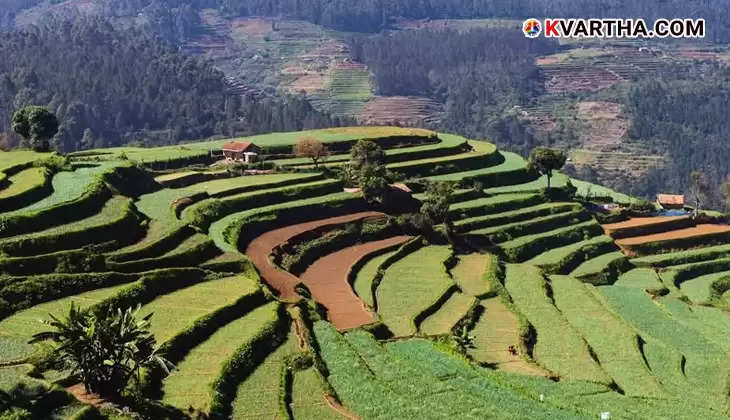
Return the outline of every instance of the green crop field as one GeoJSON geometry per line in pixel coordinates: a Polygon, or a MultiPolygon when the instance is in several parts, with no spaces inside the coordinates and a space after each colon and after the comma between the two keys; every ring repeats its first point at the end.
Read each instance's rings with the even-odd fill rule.
{"type": "MultiPolygon", "coordinates": [[[[498,149],[494,144],[426,130],[394,127],[348,127],[242,137],[276,153],[271,173],[240,176],[214,161],[210,154],[230,138],[154,148],[124,147],[72,153],[68,170],[57,172],[41,153],[0,151],[1,197],[22,196],[0,215],[0,386],[3,392],[23,384],[38,388],[43,398],[31,400],[32,418],[181,419],[207,418],[360,419],[485,418],[514,419],[595,419],[608,410],[614,419],[726,419],[730,413],[727,383],[730,376],[730,242],[726,234],[694,238],[686,248],[644,246],[641,257],[629,259],[600,225],[592,197],[629,203],[633,198],[595,184],[571,179],[579,197],[543,195],[546,179],[528,171],[524,157],[498,149]],[[68,370],[45,362],[49,347],[28,344],[33,334],[50,329],[38,320],[66,313],[72,301],[87,312],[141,305],[140,317],[152,313],[150,329],[162,353],[176,365],[170,374],[148,369],[123,392],[128,413],[104,406],[98,415],[85,398],[77,399],[79,378],[67,378],[68,370]],[[345,192],[342,173],[352,141],[365,138],[383,144],[388,168],[416,192],[408,205],[395,210],[390,200],[368,202],[362,192],[345,192]],[[419,214],[431,180],[454,183],[446,223],[427,220],[419,214]],[[337,150],[325,167],[315,171],[307,157],[288,157],[288,148],[307,135],[317,138],[337,150]],[[292,258],[301,258],[302,266],[285,273],[292,258]],[[306,283],[296,287],[301,272],[307,272],[306,283]]],[[[245,18],[232,25],[235,40],[289,56],[321,46],[312,24],[286,22],[278,32],[262,18],[245,18]],[[269,40],[252,33],[260,29],[269,32],[269,40]],[[288,41],[287,34],[305,37],[288,41]]],[[[372,96],[372,81],[366,69],[328,66],[327,87],[337,94],[318,105],[350,114],[372,96]]],[[[556,172],[551,185],[564,186],[570,178],[556,172]]]]}

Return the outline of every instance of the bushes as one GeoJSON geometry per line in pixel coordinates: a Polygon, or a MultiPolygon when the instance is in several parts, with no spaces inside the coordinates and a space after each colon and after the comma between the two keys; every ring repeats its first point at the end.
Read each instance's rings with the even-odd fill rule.
{"type": "Polygon", "coordinates": [[[53,272],[60,273],[97,272],[107,271],[104,257],[94,251],[92,247],[86,249],[65,251],[37,256],[8,258],[0,259],[0,272],[16,276],[44,274],[53,272]]]}
{"type": "Polygon", "coordinates": [[[117,263],[154,257],[175,249],[183,241],[194,234],[195,230],[184,224],[180,224],[168,232],[158,239],[141,248],[125,252],[107,255],[107,260],[113,262],[117,263]]]}
{"type": "Polygon", "coordinates": [[[274,321],[263,326],[251,340],[241,345],[236,351],[224,364],[218,377],[212,385],[212,393],[210,413],[211,419],[227,419],[231,413],[231,404],[235,398],[238,385],[242,380],[252,372],[255,367],[265,359],[267,355],[283,342],[288,331],[289,319],[282,305],[275,305],[278,316],[274,321]]]}
{"type": "Polygon", "coordinates": [[[110,261],[106,264],[110,270],[121,272],[139,272],[151,270],[164,267],[182,267],[196,265],[214,257],[222,253],[211,240],[207,239],[205,241],[191,248],[167,255],[162,256],[123,262],[116,262],[110,261]]]}
{"type": "Polygon", "coordinates": [[[679,286],[683,282],[702,275],[730,270],[730,258],[724,258],[720,259],[691,264],[675,266],[670,269],[673,274],[673,282],[675,286],[679,286]]]}
{"type": "Polygon", "coordinates": [[[121,206],[117,209],[110,209],[109,216],[114,218],[110,220],[104,220],[99,224],[69,231],[54,233],[47,235],[22,237],[16,238],[0,243],[0,250],[10,255],[17,256],[24,256],[41,254],[61,250],[79,248],[101,238],[112,238],[119,244],[131,241],[139,237],[141,233],[140,223],[140,217],[131,201],[127,199],[119,199],[118,203],[107,202],[107,206],[121,206]]]}
{"type": "Polygon", "coordinates": [[[112,196],[111,192],[101,180],[90,185],[80,198],[45,209],[3,218],[4,227],[0,232],[0,237],[6,237],[39,231],[54,226],[73,222],[93,215],[99,212],[106,202],[112,196]]]}
{"type": "Polygon", "coordinates": [[[342,190],[342,184],[338,181],[327,180],[292,187],[269,190],[232,197],[222,200],[211,200],[191,209],[187,217],[191,224],[203,231],[207,231],[211,223],[227,215],[237,212],[280,203],[319,196],[340,191],[342,190]]]}
{"type": "Polygon", "coordinates": [[[591,219],[590,221],[547,232],[541,234],[522,237],[505,243],[501,244],[502,249],[505,255],[510,261],[517,262],[526,260],[535,256],[549,249],[566,245],[571,243],[576,242],[601,234],[602,230],[601,226],[591,219]]]}

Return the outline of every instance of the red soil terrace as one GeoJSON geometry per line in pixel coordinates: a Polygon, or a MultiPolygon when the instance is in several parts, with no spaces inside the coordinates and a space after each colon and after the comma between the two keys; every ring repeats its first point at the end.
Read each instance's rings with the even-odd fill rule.
{"type": "Polygon", "coordinates": [[[681,229],[660,233],[617,240],[616,243],[620,246],[628,246],[660,241],[690,237],[716,233],[730,232],[730,226],[726,225],[706,224],[701,224],[694,227],[681,229]]]}
{"type": "Polygon", "coordinates": [[[603,228],[608,231],[630,227],[643,226],[657,224],[675,220],[687,218],[687,216],[665,216],[661,217],[640,217],[632,218],[629,220],[621,222],[603,225],[603,228]]]}
{"type": "Polygon", "coordinates": [[[300,297],[294,290],[294,286],[300,281],[297,277],[275,266],[269,258],[274,248],[295,236],[310,230],[333,224],[341,224],[369,217],[383,216],[382,213],[370,211],[351,214],[343,216],[317,220],[289,226],[264,233],[250,242],[245,252],[251,259],[265,282],[278,292],[281,299],[287,301],[295,301],[300,297]]]}
{"type": "Polygon", "coordinates": [[[402,243],[411,238],[407,236],[398,236],[383,240],[370,242],[349,247],[325,256],[314,262],[300,277],[301,281],[308,287],[316,301],[327,307],[329,320],[340,331],[350,329],[375,322],[375,316],[364,304],[354,292],[348,282],[348,273],[351,266],[366,255],[378,250],[402,243]]]}

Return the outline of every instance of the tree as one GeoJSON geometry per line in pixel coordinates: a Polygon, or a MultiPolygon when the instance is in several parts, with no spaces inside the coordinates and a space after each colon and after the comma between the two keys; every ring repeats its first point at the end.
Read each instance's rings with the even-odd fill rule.
{"type": "Polygon", "coordinates": [[[358,175],[359,183],[363,196],[368,203],[384,203],[390,187],[386,176],[385,165],[366,164],[361,168],[358,175]]]}
{"type": "Polygon", "coordinates": [[[44,152],[49,150],[49,145],[48,141],[58,132],[59,124],[55,115],[45,108],[37,106],[28,106],[17,111],[13,114],[12,121],[12,130],[29,142],[33,150],[44,152]]]}
{"type": "Polygon", "coordinates": [[[567,159],[567,155],[563,151],[559,150],[542,147],[536,147],[530,154],[528,164],[529,168],[547,177],[547,188],[550,189],[550,180],[554,170],[558,170],[563,167],[567,159]]]}
{"type": "Polygon", "coordinates": [[[460,352],[465,354],[468,349],[472,349],[476,348],[474,342],[476,337],[469,334],[468,330],[466,325],[463,325],[461,330],[459,332],[452,335],[452,339],[456,347],[460,352]]]}
{"type": "Polygon", "coordinates": [[[700,211],[703,204],[709,199],[710,191],[709,183],[705,173],[700,171],[692,171],[690,174],[690,194],[695,204],[695,211],[694,209],[695,216],[700,211]]]}
{"type": "Polygon", "coordinates": [[[720,188],[720,192],[724,200],[725,209],[730,210],[730,177],[727,177],[721,185],[720,188]]]}
{"type": "Polygon", "coordinates": [[[54,330],[33,335],[32,343],[50,340],[58,344],[54,350],[53,355],[57,362],[72,370],[72,374],[79,374],[87,391],[110,397],[118,397],[132,379],[139,385],[141,369],[158,366],[167,374],[172,366],[170,362],[156,353],[156,341],[150,330],[151,313],[138,321],[139,304],[136,309],[128,308],[124,310],[111,308],[101,313],[81,310],[72,303],[66,316],[60,319],[50,314],[51,321],[44,321],[54,330]]]}
{"type": "Polygon", "coordinates": [[[386,158],[385,153],[379,145],[373,141],[369,140],[360,140],[351,148],[350,155],[350,164],[353,169],[358,170],[367,165],[374,165],[379,166],[385,164],[386,158]]]}
{"type": "Polygon", "coordinates": [[[426,192],[426,196],[420,209],[421,214],[433,225],[445,223],[448,227],[449,223],[448,216],[449,209],[452,199],[454,188],[451,183],[443,182],[435,182],[429,184],[426,192]]]}
{"type": "Polygon", "coordinates": [[[320,160],[325,160],[329,156],[329,152],[326,146],[316,138],[308,136],[309,137],[304,137],[298,140],[293,149],[294,154],[299,157],[306,157],[311,158],[316,169],[320,160]]]}

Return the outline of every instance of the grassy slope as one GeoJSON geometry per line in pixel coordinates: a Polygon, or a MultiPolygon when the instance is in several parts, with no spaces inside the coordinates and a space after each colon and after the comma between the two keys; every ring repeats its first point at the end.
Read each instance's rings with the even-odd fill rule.
{"type": "Polygon", "coordinates": [[[464,293],[456,292],[433,314],[427,317],[420,325],[419,330],[427,335],[449,334],[456,323],[466,315],[468,311],[477,301],[474,297],[464,293]]]}
{"type": "Polygon", "coordinates": [[[0,200],[7,198],[16,196],[28,190],[44,183],[46,176],[46,169],[43,167],[32,167],[21,171],[16,174],[9,177],[10,184],[5,188],[0,190],[0,200]]]}
{"type": "Polygon", "coordinates": [[[484,274],[491,259],[489,255],[474,253],[467,255],[462,255],[458,256],[459,261],[451,271],[454,280],[464,293],[473,296],[482,296],[492,291],[490,286],[483,278],[484,274]]]}
{"type": "Polygon", "coordinates": [[[604,235],[600,235],[590,239],[570,244],[562,247],[554,248],[546,251],[527,261],[528,264],[541,266],[555,264],[574,253],[587,246],[605,243],[611,243],[614,241],[609,237],[604,235]]]}
{"type": "Polygon", "coordinates": [[[14,166],[26,164],[37,160],[51,156],[51,153],[40,153],[29,150],[15,150],[10,152],[2,151],[0,153],[0,172],[3,172],[7,169],[14,166]]]}
{"type": "Polygon", "coordinates": [[[428,246],[408,255],[388,268],[377,290],[378,312],[386,324],[396,336],[407,336],[415,333],[417,329],[412,319],[439,299],[453,281],[444,273],[443,262],[450,256],[450,249],[445,246],[428,246]]]}
{"type": "Polygon", "coordinates": [[[253,337],[261,326],[276,318],[276,309],[277,303],[273,302],[257,308],[240,318],[221,327],[205,341],[192,349],[178,365],[176,370],[164,380],[164,393],[163,402],[180,408],[184,410],[191,406],[205,411],[209,409],[211,394],[209,386],[215,379],[221,368],[224,361],[233,354],[238,347],[253,337]]]}
{"type": "Polygon", "coordinates": [[[571,277],[565,276],[551,276],[551,282],[555,304],[574,328],[583,336],[596,354],[602,367],[629,396],[658,398],[666,395],[658,381],[646,367],[639,349],[637,335],[630,326],[614,315],[593,297],[590,287],[571,277]]]}
{"type": "Polygon", "coordinates": [[[546,368],[568,379],[587,380],[602,383],[610,383],[610,380],[598,364],[591,357],[588,350],[579,333],[571,327],[566,319],[554,305],[547,294],[545,280],[539,270],[531,266],[523,265],[507,265],[505,285],[519,311],[524,315],[537,331],[537,342],[534,348],[534,356],[537,361],[546,368]]]}
{"type": "Polygon", "coordinates": [[[295,420],[317,419],[326,420],[342,419],[346,418],[330,408],[324,398],[324,392],[319,390],[322,386],[314,367],[301,371],[295,371],[293,380],[291,410],[295,420]]]}
{"type": "Polygon", "coordinates": [[[396,252],[392,251],[387,253],[377,256],[369,260],[358,272],[353,287],[355,292],[368,306],[372,307],[374,303],[371,286],[375,276],[378,271],[378,267],[390,256],[396,252]]]}
{"type": "Polygon", "coordinates": [[[48,328],[39,321],[49,319],[48,315],[53,314],[57,316],[66,314],[72,302],[79,307],[83,308],[88,307],[116,294],[128,285],[118,285],[111,287],[99,289],[60,299],[40,304],[19,312],[7,318],[0,322],[0,360],[13,360],[28,356],[33,350],[34,346],[26,344],[28,340],[35,334],[44,331],[48,328]]]}
{"type": "Polygon", "coordinates": [[[710,299],[711,295],[710,287],[714,282],[723,278],[730,277],[730,271],[722,271],[724,272],[713,273],[701,276],[682,282],[679,287],[682,293],[684,294],[694,303],[700,304],[705,303],[710,299]]]}
{"type": "Polygon", "coordinates": [[[624,254],[618,251],[610,252],[587,260],[570,273],[572,276],[577,277],[585,276],[599,273],[608,267],[610,263],[626,258],[624,254]]]}

